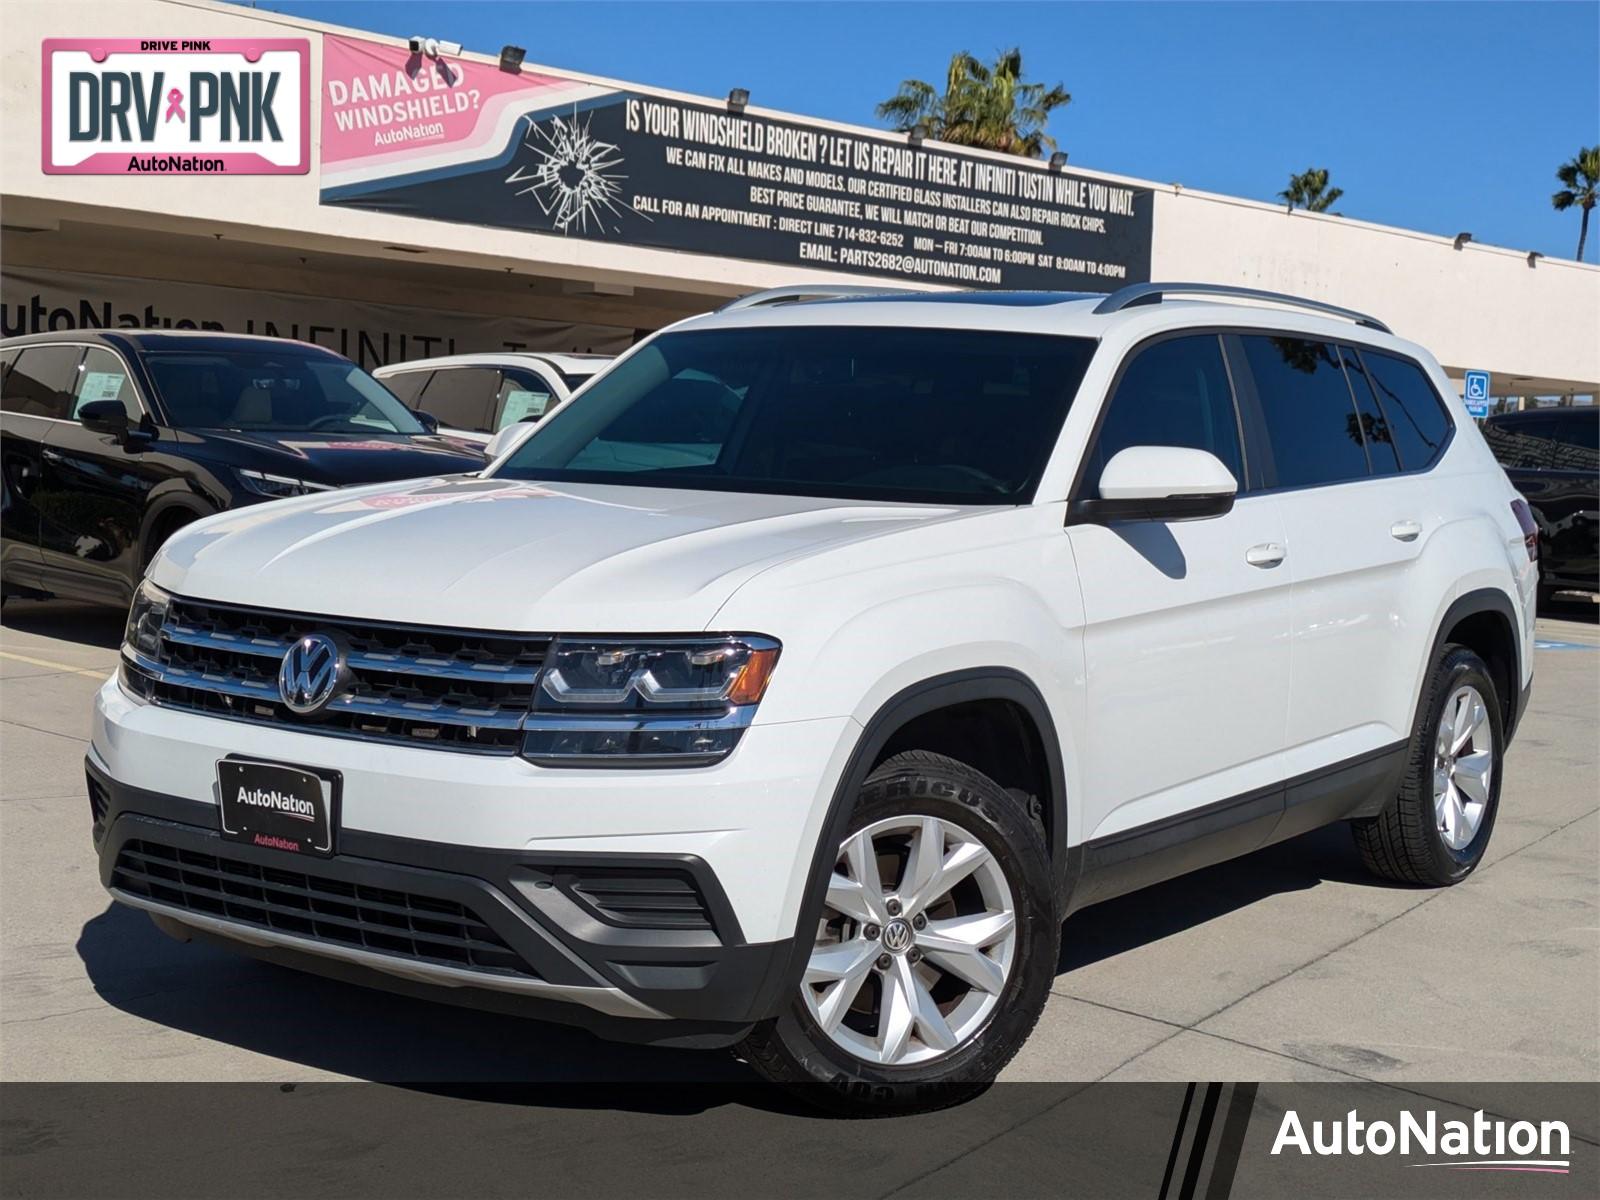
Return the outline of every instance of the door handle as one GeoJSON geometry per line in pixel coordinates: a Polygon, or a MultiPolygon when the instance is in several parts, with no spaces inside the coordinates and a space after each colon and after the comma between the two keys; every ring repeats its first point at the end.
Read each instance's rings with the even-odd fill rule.
{"type": "Polygon", "coordinates": [[[1281,563],[1286,556],[1286,550],[1281,544],[1268,542],[1249,547],[1244,557],[1249,565],[1265,568],[1275,567],[1281,563]]]}
{"type": "Polygon", "coordinates": [[[1414,541],[1421,533],[1422,527],[1419,522],[1412,520],[1405,520],[1397,522],[1391,526],[1390,531],[1391,536],[1398,540],[1406,542],[1414,541]]]}

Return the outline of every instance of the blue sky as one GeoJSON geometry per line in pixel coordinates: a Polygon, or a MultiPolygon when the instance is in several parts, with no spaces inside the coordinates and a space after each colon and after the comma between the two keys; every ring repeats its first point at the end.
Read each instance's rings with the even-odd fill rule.
{"type": "MultiPolygon", "coordinates": [[[[468,0],[263,0],[258,6],[396,35],[429,34],[494,54],[508,41],[528,48],[528,61],[713,96],[747,86],[756,105],[875,126],[874,106],[908,76],[940,81],[952,51],[967,48],[985,58],[1004,46],[1020,45],[1031,78],[1064,83],[1075,99],[1049,128],[1076,165],[1241,196],[1272,200],[1292,170],[1325,165],[1346,194],[1337,209],[1352,217],[1450,235],[1465,229],[1484,242],[1571,258],[1576,247],[1579,213],[1551,210],[1557,165],[1600,140],[1600,2],[1371,3],[835,3],[746,0],[742,3],[622,2],[479,3],[468,0]]],[[[1600,261],[1599,211],[1592,218],[1585,260],[1600,261]]]]}

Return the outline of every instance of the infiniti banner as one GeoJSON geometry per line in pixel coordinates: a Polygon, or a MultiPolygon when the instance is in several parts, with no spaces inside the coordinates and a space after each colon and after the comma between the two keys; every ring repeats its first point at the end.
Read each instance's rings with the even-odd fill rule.
{"type": "Polygon", "coordinates": [[[619,353],[633,342],[632,328],[521,317],[493,316],[434,308],[275,292],[261,288],[233,287],[62,271],[32,266],[11,266],[0,275],[0,336],[87,329],[201,329],[299,339],[336,351],[369,369],[396,362],[465,352],[532,351],[619,353]]]}
{"type": "Polygon", "coordinates": [[[442,220],[558,234],[571,237],[970,287],[1103,291],[1149,277],[1152,218],[1151,192],[1026,161],[975,153],[931,142],[913,148],[906,140],[730,112],[709,105],[538,74],[509,75],[481,63],[425,59],[395,47],[331,36],[325,39],[321,202],[442,220]]]}

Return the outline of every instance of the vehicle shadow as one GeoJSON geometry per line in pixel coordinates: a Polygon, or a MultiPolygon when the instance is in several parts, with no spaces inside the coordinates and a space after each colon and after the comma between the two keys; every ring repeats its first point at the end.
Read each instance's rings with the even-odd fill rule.
{"type": "Polygon", "coordinates": [[[1338,822],[1232,860],[1073,913],[1065,923],[1057,973],[1064,974],[1186,931],[1279,894],[1310,889],[1328,881],[1384,888],[1394,886],[1366,872],[1344,822],[1338,822]]]}
{"type": "MultiPolygon", "coordinates": [[[[787,1094],[760,1083],[732,1054],[616,1044],[571,1027],[400,996],[278,967],[204,942],[177,943],[159,932],[142,912],[114,903],[83,926],[76,947],[93,987],[108,1004],[134,1017],[273,1060],[348,1078],[403,1085],[414,1090],[514,1104],[685,1113],[731,1104],[816,1116],[787,1094]]],[[[1058,971],[1064,973],[1166,938],[1283,892],[1313,888],[1323,881],[1372,882],[1364,873],[1345,829],[1334,826],[1102,905],[1068,920],[1058,971]]]]}
{"type": "MultiPolygon", "coordinates": [[[[145,914],[114,902],[83,926],[75,948],[97,993],[114,1008],[146,1021],[273,1060],[264,1065],[270,1074],[282,1074],[282,1062],[357,1080],[395,1084],[424,1092],[528,1105],[686,1113],[729,1104],[815,1115],[778,1090],[761,1084],[731,1053],[655,1048],[608,1042],[577,1028],[401,996],[271,965],[203,942],[178,943],[156,930],[145,914]]],[[[240,1056],[227,1054],[197,1065],[197,1070],[239,1069],[240,1056]]]]}
{"type": "Polygon", "coordinates": [[[120,645],[126,620],[126,612],[114,607],[67,601],[12,598],[6,600],[0,625],[10,629],[43,637],[114,650],[120,645]]]}

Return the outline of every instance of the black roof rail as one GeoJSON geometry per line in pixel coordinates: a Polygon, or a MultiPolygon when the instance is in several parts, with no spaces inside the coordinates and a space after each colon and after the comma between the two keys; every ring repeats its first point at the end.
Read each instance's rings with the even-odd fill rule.
{"type": "Polygon", "coordinates": [[[1393,333],[1389,326],[1372,316],[1336,305],[1282,293],[1223,284],[1172,282],[1151,282],[1127,286],[1107,296],[1093,311],[1098,315],[1112,314],[1129,307],[1160,303],[1164,297],[1171,295],[1212,296],[1254,300],[1336,316],[1384,333],[1393,333]]]}
{"type": "Polygon", "coordinates": [[[872,295],[905,295],[908,289],[900,287],[861,285],[801,284],[767,289],[739,297],[718,308],[716,312],[728,312],[742,309],[813,300],[838,299],[872,295]]]}

